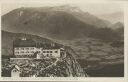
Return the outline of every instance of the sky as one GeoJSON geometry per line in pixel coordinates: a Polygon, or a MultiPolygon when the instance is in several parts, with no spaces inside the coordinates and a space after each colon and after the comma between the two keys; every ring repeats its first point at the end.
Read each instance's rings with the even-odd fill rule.
{"type": "Polygon", "coordinates": [[[2,10],[1,14],[3,15],[14,9],[22,7],[40,7],[49,6],[53,6],[66,5],[66,4],[78,7],[82,10],[86,12],[90,12],[90,13],[98,15],[100,14],[104,14],[109,13],[107,14],[111,13],[124,11],[123,10],[123,5],[118,2],[113,1],[113,2],[108,1],[110,2],[86,2],[86,0],[82,0],[78,2],[76,1],[75,3],[75,0],[73,1],[74,0],[67,1],[69,0],[60,0],[62,1],[58,0],[60,1],[56,0],[57,1],[53,0],[55,1],[47,0],[46,1],[42,0],[40,3],[39,1],[35,2],[27,2],[25,1],[24,3],[23,0],[21,0],[22,2],[17,2],[14,0],[14,2],[3,2],[1,6],[1,12],[2,10]]]}

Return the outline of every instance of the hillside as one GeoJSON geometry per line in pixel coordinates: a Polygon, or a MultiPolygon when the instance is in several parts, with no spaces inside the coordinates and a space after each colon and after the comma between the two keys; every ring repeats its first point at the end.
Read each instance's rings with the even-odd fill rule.
{"type": "MultiPolygon", "coordinates": [[[[36,73],[37,77],[52,77],[50,76],[55,77],[85,77],[87,76],[86,73],[83,72],[83,69],[76,60],[71,53],[67,52],[67,54],[66,58],[62,59],[60,59],[57,61],[58,60],[54,58],[50,59],[46,59],[38,60],[30,58],[29,60],[27,59],[19,60],[21,59],[14,60],[10,60],[10,61],[7,59],[6,58],[14,57],[13,52],[13,41],[19,38],[26,36],[27,38],[31,38],[32,39],[37,43],[46,43],[50,44],[54,42],[45,38],[44,38],[34,35],[19,33],[12,33],[4,31],[2,31],[2,59],[3,57],[2,62],[2,76],[5,77],[10,77],[10,71],[14,65],[19,65],[19,68],[20,66],[22,73],[21,71],[21,76],[24,77],[28,77],[30,74],[35,75],[36,73]],[[6,73],[7,71],[8,73],[8,74],[6,73]]],[[[58,46],[63,46],[60,44],[55,43],[57,47],[58,46]]],[[[69,47],[68,49],[70,49],[69,47]]]]}
{"type": "Polygon", "coordinates": [[[33,35],[21,33],[13,33],[5,31],[2,30],[2,55],[13,55],[13,42],[14,40],[19,39],[25,36],[25,37],[29,39],[33,39],[36,43],[45,43],[49,44],[54,43],[58,46],[63,46],[60,44],[58,44],[48,39],[40,37],[36,35],[33,35]]]}
{"type": "Polygon", "coordinates": [[[82,31],[82,29],[86,29],[83,27],[87,27],[91,25],[86,25],[83,23],[77,20],[73,16],[68,14],[64,12],[53,12],[57,14],[51,14],[51,17],[50,15],[46,16],[45,17],[45,13],[41,13],[41,17],[42,17],[39,21],[38,17],[32,18],[33,13],[28,14],[28,16],[26,15],[19,18],[15,16],[15,17],[19,19],[18,20],[14,20],[14,22],[11,17],[10,19],[7,17],[8,20],[3,20],[2,26],[4,27],[3,29],[7,31],[14,32],[27,33],[39,35],[44,36],[53,37],[61,39],[70,38],[81,37],[82,32],[81,34],[79,31],[79,30],[82,31]],[[80,27],[81,29],[77,28],[80,27]],[[71,30],[74,29],[73,31],[71,30]],[[28,17],[29,16],[31,17],[28,17]],[[69,27],[71,28],[68,28],[69,27]]]}
{"type": "MultiPolygon", "coordinates": [[[[86,73],[87,72],[91,73],[92,77],[93,75],[93,73],[89,71],[93,70],[91,71],[93,71],[103,68],[104,66],[117,65],[117,67],[120,63],[122,65],[123,63],[124,62],[123,43],[119,42],[117,44],[114,42],[113,42],[106,44],[106,43],[99,40],[86,37],[86,38],[76,40],[72,41],[71,40],[67,40],[60,42],[55,40],[54,41],[56,41],[58,46],[62,46],[63,45],[59,44],[58,43],[62,43],[64,45],[71,46],[66,48],[67,52],[71,54],[73,58],[75,58],[79,63],[84,70],[85,68],[85,75],[86,73]]],[[[53,41],[47,39],[45,38],[44,38],[34,35],[19,33],[12,33],[4,31],[2,31],[2,56],[5,57],[3,56],[8,56],[13,55],[12,49],[14,48],[12,48],[13,40],[15,40],[17,38],[23,37],[24,35],[29,38],[33,38],[33,40],[40,43],[43,42],[52,43],[53,41]]],[[[118,71],[123,69],[123,67],[121,66],[120,68],[122,69],[118,69],[118,71]]],[[[113,70],[115,70],[114,68],[113,70]]]]}
{"type": "MultiPolygon", "coordinates": [[[[44,8],[41,8],[42,10],[40,11],[40,8],[25,8],[22,8],[14,10],[7,14],[3,16],[2,17],[2,28],[3,30],[15,33],[26,33],[33,34],[37,35],[54,39],[65,39],[63,40],[69,39],[84,38],[82,37],[87,36],[100,39],[107,40],[107,41],[110,40],[120,39],[120,35],[112,30],[113,29],[105,28],[99,28],[95,25],[93,23],[91,24],[88,23],[80,20],[77,17],[79,16],[74,16],[74,15],[64,11],[51,10],[47,11],[48,10],[44,8]],[[107,36],[107,38],[105,39],[101,37],[107,36]],[[105,35],[104,33],[105,31],[105,35]]],[[[96,21],[97,22],[99,21],[93,18],[88,18],[85,20],[89,20],[91,19],[96,21]]],[[[86,16],[88,17],[94,17],[92,16],[86,16]]],[[[89,12],[88,15],[90,15],[89,12]]],[[[87,15],[83,15],[85,16],[87,15]]],[[[107,27],[106,25],[105,27],[107,27]]]]}
{"type": "Polygon", "coordinates": [[[102,14],[98,16],[99,18],[110,21],[113,25],[115,23],[118,22],[124,23],[124,13],[122,12],[113,12],[115,13],[102,14]]]}
{"type": "Polygon", "coordinates": [[[101,19],[98,17],[88,12],[85,12],[83,11],[79,8],[74,6],[68,5],[61,5],[63,6],[59,6],[51,7],[50,10],[55,11],[63,11],[71,14],[81,21],[82,21],[88,24],[93,25],[99,28],[103,28],[108,26],[111,25],[111,22],[110,22],[106,20],[101,19]]]}
{"type": "MultiPolygon", "coordinates": [[[[99,18],[94,15],[90,14],[92,13],[82,11],[82,10],[77,7],[68,5],[61,5],[63,6],[48,7],[36,7],[38,8],[34,7],[24,7],[16,9],[3,16],[2,17],[3,21],[4,19],[6,23],[6,16],[8,19],[13,18],[13,17],[14,15],[14,19],[12,21],[12,22],[20,19],[19,18],[22,20],[22,18],[24,22],[25,21],[32,19],[38,20],[36,19],[42,19],[42,15],[44,18],[44,20],[48,19],[56,14],[57,15],[59,14],[56,12],[60,12],[66,14],[63,12],[67,12],[66,13],[73,16],[83,22],[87,24],[89,24],[95,26],[99,28],[107,27],[107,26],[112,24],[110,22],[99,18]],[[24,17],[26,17],[29,19],[24,19],[24,17]]],[[[11,20],[7,20],[9,21],[11,20]]]]}

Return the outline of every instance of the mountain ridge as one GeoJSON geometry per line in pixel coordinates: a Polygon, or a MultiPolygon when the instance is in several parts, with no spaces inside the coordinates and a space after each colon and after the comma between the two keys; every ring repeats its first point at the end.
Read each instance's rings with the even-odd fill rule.
{"type": "MultiPolygon", "coordinates": [[[[50,10],[46,9],[47,7],[46,8],[40,7],[44,9],[42,10],[39,8],[22,8],[16,9],[7,14],[3,16],[2,17],[2,29],[8,31],[17,33],[16,32],[24,33],[35,34],[40,36],[51,37],[59,39],[69,39],[80,38],[86,36],[94,35],[90,33],[92,33],[98,29],[100,29],[100,28],[101,27],[96,27],[98,26],[94,24],[94,22],[91,23],[93,24],[87,24],[89,23],[81,20],[80,20],[82,17],[83,19],[85,15],[86,21],[90,21],[88,20],[90,19],[96,22],[98,22],[98,18],[88,13],[85,14],[85,13],[81,11],[81,12],[75,14],[68,12],[61,10],[63,11],[56,11],[56,7],[52,11],[52,9],[50,10]],[[79,15],[82,14],[84,15],[79,15]],[[94,20],[92,19],[96,19],[94,20]],[[80,19],[79,18],[80,16],[80,19]]],[[[55,7],[51,7],[49,8],[53,8],[55,7]]],[[[104,29],[105,28],[101,28],[102,29],[104,29]]],[[[105,27],[106,29],[106,26],[105,27]]]]}
{"type": "Polygon", "coordinates": [[[119,22],[124,23],[124,13],[119,11],[119,12],[110,13],[106,14],[97,15],[98,17],[109,21],[113,24],[119,22]]]}

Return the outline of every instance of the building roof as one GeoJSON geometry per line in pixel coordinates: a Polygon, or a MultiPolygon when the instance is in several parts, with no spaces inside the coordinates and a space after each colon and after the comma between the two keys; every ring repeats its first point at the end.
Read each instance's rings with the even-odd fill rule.
{"type": "Polygon", "coordinates": [[[17,65],[14,65],[12,68],[12,70],[15,69],[19,71],[20,69],[21,68],[17,65]]]}
{"type": "Polygon", "coordinates": [[[22,39],[17,39],[13,42],[13,46],[16,47],[34,47],[46,49],[60,49],[61,46],[59,44],[55,43],[46,43],[48,42],[44,43],[37,43],[31,39],[28,39],[24,38],[22,39]]]}
{"type": "Polygon", "coordinates": [[[36,42],[31,39],[18,39],[13,42],[14,47],[36,47],[36,42]]]}
{"type": "Polygon", "coordinates": [[[40,46],[37,45],[36,47],[38,48],[49,49],[60,49],[60,46],[55,43],[50,43],[52,44],[48,43],[43,43],[45,44],[40,44],[40,46]]]}

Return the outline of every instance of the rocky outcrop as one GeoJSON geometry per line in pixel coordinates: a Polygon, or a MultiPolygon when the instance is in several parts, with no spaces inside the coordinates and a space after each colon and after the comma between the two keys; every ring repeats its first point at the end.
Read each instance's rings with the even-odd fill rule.
{"type": "MultiPolygon", "coordinates": [[[[57,59],[59,58],[43,59],[31,59],[33,58],[27,59],[17,59],[15,58],[10,60],[8,64],[4,61],[1,63],[5,63],[7,64],[3,64],[2,69],[4,72],[5,70],[9,72],[10,75],[11,73],[12,66],[13,68],[15,65],[19,65],[18,66],[20,69],[20,77],[34,77],[32,76],[41,77],[87,77],[87,73],[86,75],[83,70],[79,64],[72,56],[72,55],[67,52],[67,56],[66,57],[61,59],[62,58],[57,59]],[[6,69],[7,68],[9,69],[6,69]]],[[[1,74],[5,77],[8,75],[4,74],[6,75],[3,74],[1,74]]]]}
{"type": "Polygon", "coordinates": [[[71,55],[67,54],[67,57],[63,59],[62,59],[59,61],[58,61],[56,65],[54,65],[51,67],[47,69],[43,70],[39,76],[42,77],[40,76],[47,77],[51,76],[56,77],[87,77],[86,73],[85,75],[83,69],[81,67],[78,62],[74,59],[73,58],[71,55]]]}

